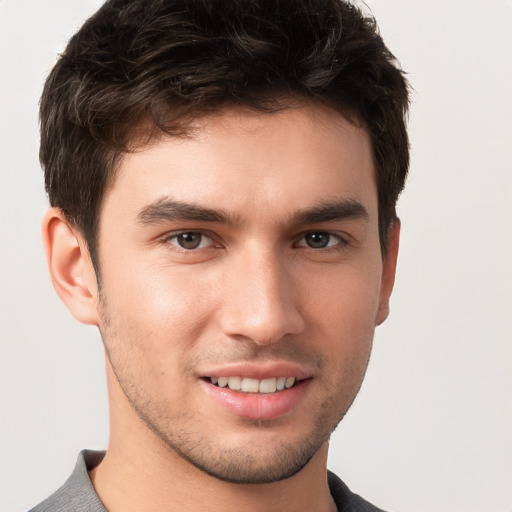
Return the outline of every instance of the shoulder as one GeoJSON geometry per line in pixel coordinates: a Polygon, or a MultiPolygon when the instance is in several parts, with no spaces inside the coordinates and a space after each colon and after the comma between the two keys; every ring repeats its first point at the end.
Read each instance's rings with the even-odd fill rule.
{"type": "Polygon", "coordinates": [[[69,512],[71,509],[74,512],[107,512],[94,490],[88,475],[88,470],[98,464],[104,456],[104,452],[95,452],[85,450],[79,454],[75,468],[72,474],[60,488],[47,499],[28,512],[69,512]]]}
{"type": "Polygon", "coordinates": [[[383,510],[373,505],[358,495],[350,491],[347,485],[338,477],[333,473],[329,471],[328,474],[328,482],[330,491],[339,512],[384,512],[383,510]]]}

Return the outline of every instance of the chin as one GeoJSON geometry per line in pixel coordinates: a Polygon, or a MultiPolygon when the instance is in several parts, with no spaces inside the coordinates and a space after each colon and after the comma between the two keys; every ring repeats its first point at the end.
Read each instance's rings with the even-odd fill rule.
{"type": "Polygon", "coordinates": [[[203,472],[221,481],[237,484],[269,484],[287,479],[299,473],[309,462],[321,446],[313,447],[308,442],[300,446],[282,446],[270,450],[266,455],[257,450],[250,451],[245,447],[223,450],[215,455],[204,451],[200,454],[196,453],[189,454],[173,449],[181,457],[203,472]]]}

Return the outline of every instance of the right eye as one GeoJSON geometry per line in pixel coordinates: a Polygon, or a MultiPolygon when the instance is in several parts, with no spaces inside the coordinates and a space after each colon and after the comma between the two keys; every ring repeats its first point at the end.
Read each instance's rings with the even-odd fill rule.
{"type": "Polygon", "coordinates": [[[170,244],[178,247],[183,250],[190,251],[209,247],[214,244],[213,240],[204,234],[200,232],[194,231],[183,231],[185,232],[176,233],[170,236],[167,240],[170,244]]]}

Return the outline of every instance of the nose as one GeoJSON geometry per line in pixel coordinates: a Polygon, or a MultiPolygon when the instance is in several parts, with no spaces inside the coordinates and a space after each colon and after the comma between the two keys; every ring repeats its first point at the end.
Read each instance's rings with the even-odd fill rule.
{"type": "Polygon", "coordinates": [[[227,336],[248,339],[259,345],[267,345],[278,342],[286,336],[301,333],[305,327],[304,319],[299,309],[296,284],[289,270],[274,251],[249,251],[231,261],[225,273],[224,301],[220,313],[220,327],[227,336]]]}

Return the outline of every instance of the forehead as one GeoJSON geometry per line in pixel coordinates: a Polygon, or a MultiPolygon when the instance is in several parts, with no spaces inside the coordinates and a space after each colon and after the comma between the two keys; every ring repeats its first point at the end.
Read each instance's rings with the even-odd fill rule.
{"type": "Polygon", "coordinates": [[[267,207],[275,213],[284,215],[329,199],[350,199],[363,202],[371,214],[376,207],[376,189],[372,153],[368,135],[363,128],[350,122],[333,109],[315,103],[305,102],[278,112],[264,113],[245,107],[231,107],[199,119],[194,124],[186,137],[173,137],[163,136],[152,144],[124,156],[119,166],[115,182],[105,197],[102,213],[107,205],[117,208],[127,207],[140,209],[161,197],[167,197],[212,208],[220,208],[232,211],[238,215],[262,210],[267,207]]]}

